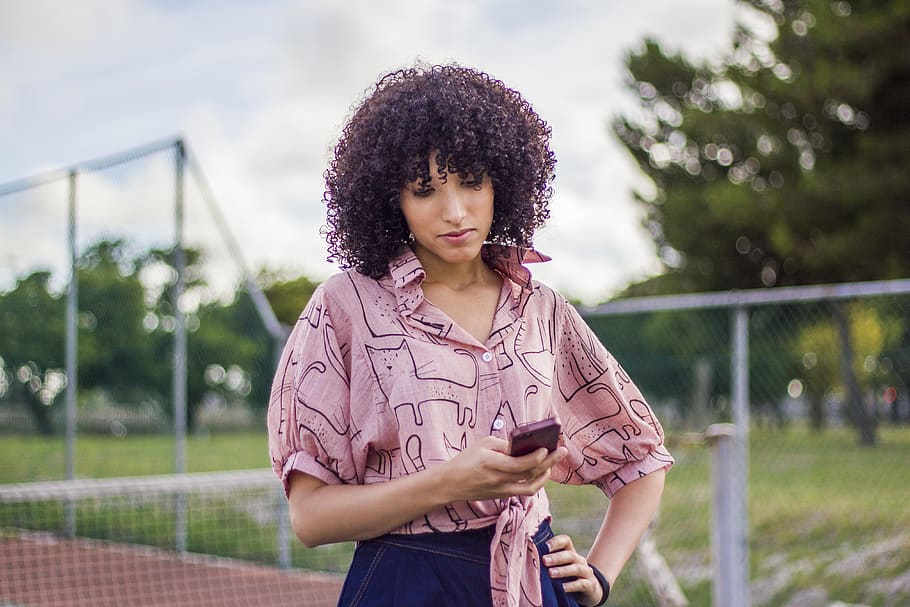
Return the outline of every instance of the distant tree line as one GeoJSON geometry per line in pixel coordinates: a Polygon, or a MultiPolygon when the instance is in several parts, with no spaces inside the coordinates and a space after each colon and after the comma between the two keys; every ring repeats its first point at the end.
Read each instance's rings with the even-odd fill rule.
{"type": "MultiPolygon", "coordinates": [[[[78,259],[78,387],[80,395],[97,392],[125,407],[154,403],[171,419],[174,411],[172,399],[174,313],[172,295],[176,280],[172,250],[154,249],[136,253],[127,241],[104,239],[88,247],[78,259]]],[[[195,302],[186,311],[188,359],[188,429],[193,430],[204,395],[210,392],[264,414],[274,367],[274,344],[259,318],[248,293],[239,287],[227,296],[211,297],[201,270],[202,252],[191,249],[186,252],[186,298],[195,302]]],[[[65,294],[53,292],[51,272],[37,271],[19,279],[10,291],[0,294],[0,382],[9,400],[26,403],[38,429],[46,435],[54,432],[52,411],[58,407],[67,380],[64,373],[64,342],[65,294]]],[[[264,290],[281,323],[291,325],[318,284],[303,276],[289,279],[263,271],[264,290]]]]}

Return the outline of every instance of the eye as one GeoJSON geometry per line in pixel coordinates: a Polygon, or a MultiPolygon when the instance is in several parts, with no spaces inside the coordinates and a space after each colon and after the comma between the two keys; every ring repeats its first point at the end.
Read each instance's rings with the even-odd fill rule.
{"type": "Polygon", "coordinates": [[[426,187],[424,188],[416,188],[411,191],[413,195],[418,198],[426,198],[430,196],[435,190],[431,187],[426,187]]]}
{"type": "Polygon", "coordinates": [[[483,183],[483,178],[477,178],[469,176],[461,180],[461,185],[465,187],[469,187],[476,191],[481,191],[483,183]]]}

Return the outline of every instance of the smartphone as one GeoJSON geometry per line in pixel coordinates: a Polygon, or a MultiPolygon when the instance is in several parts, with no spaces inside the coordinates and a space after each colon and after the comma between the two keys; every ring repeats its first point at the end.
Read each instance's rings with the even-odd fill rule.
{"type": "Polygon", "coordinates": [[[557,448],[558,438],[561,428],[560,424],[553,417],[544,420],[530,423],[516,427],[510,434],[510,440],[509,455],[514,456],[520,456],[525,455],[543,447],[552,452],[557,448]]]}

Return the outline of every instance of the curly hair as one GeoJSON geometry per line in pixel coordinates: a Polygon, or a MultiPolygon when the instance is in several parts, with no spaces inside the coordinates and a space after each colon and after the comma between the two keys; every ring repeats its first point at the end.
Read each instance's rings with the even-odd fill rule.
{"type": "Polygon", "coordinates": [[[405,185],[419,178],[423,184],[430,181],[429,154],[437,152],[438,172],[491,177],[494,193],[494,220],[487,240],[496,244],[530,246],[535,230],[548,219],[556,158],[549,148],[551,129],[519,93],[483,72],[455,65],[416,66],[383,75],[353,112],[334,150],[334,157],[325,173],[326,187],[323,199],[327,207],[327,226],[323,231],[328,244],[328,261],[337,261],[342,269],[352,269],[377,279],[388,273],[388,263],[409,240],[409,231],[400,207],[399,195],[405,185]]]}

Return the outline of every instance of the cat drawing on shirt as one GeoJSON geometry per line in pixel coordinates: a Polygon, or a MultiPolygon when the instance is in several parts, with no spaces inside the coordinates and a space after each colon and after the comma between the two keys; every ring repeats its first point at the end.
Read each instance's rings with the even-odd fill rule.
{"type": "Polygon", "coordinates": [[[431,375],[431,371],[425,370],[429,366],[434,365],[434,361],[418,364],[406,340],[403,339],[397,347],[381,347],[365,346],[370,359],[374,375],[380,390],[388,403],[399,418],[399,422],[406,421],[417,426],[424,425],[424,415],[428,407],[449,406],[455,407],[455,419],[460,426],[474,427],[477,421],[476,416],[480,374],[478,364],[471,353],[461,349],[454,349],[455,353],[465,357],[472,362],[473,375],[465,381],[431,375]],[[409,400],[405,402],[400,391],[396,394],[393,386],[402,378],[417,380],[418,389],[406,391],[405,395],[409,400]],[[412,413],[406,420],[400,419],[408,409],[412,413]]]}

